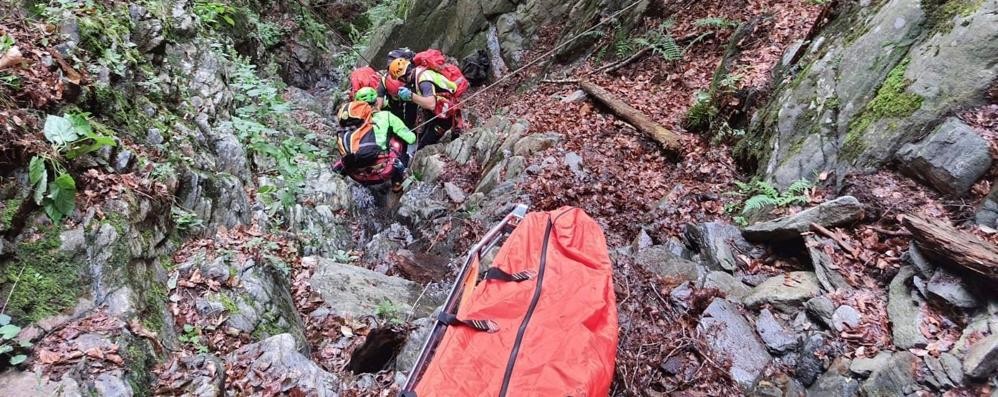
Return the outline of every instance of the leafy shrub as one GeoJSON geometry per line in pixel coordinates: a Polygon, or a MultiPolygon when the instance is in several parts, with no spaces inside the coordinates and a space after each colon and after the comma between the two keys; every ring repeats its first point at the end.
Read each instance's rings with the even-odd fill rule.
{"type": "Polygon", "coordinates": [[[375,314],[378,318],[386,321],[394,325],[398,325],[404,322],[402,318],[403,310],[392,302],[388,300],[384,300],[378,303],[375,314]]]}
{"type": "Polygon", "coordinates": [[[223,22],[231,27],[236,24],[233,18],[235,11],[232,7],[224,3],[209,1],[198,1],[194,3],[193,12],[199,19],[203,23],[213,27],[218,27],[223,22]]]}
{"type": "Polygon", "coordinates": [[[15,366],[24,362],[28,357],[24,351],[33,345],[29,342],[17,342],[14,340],[21,331],[21,328],[11,323],[11,317],[4,314],[0,314],[0,356],[6,357],[8,362],[11,366],[15,366]]]}
{"type": "Polygon", "coordinates": [[[196,353],[204,354],[209,353],[208,347],[201,342],[201,334],[202,332],[200,327],[196,327],[190,324],[185,324],[183,327],[183,333],[178,336],[178,340],[184,344],[188,344],[198,352],[196,353]]]}

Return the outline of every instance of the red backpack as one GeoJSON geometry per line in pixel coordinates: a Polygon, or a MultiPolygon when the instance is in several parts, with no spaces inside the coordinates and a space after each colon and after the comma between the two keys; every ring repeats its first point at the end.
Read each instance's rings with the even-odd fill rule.
{"type": "Polygon", "coordinates": [[[469,89],[470,84],[464,76],[460,68],[456,65],[447,62],[445,57],[441,51],[436,49],[429,49],[416,54],[413,61],[416,65],[430,69],[442,75],[449,80],[455,83],[457,87],[455,91],[452,95],[453,98],[458,98],[469,89]]]}
{"type": "Polygon", "coordinates": [[[368,87],[378,89],[381,83],[381,78],[378,72],[369,66],[367,67],[363,67],[353,70],[350,75],[351,88],[350,95],[351,100],[352,100],[357,91],[364,87],[368,87]]]}

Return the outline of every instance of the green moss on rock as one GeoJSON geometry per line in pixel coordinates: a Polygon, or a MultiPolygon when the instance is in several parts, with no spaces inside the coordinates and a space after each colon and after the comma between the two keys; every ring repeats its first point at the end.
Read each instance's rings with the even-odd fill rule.
{"type": "Polygon", "coordinates": [[[911,82],[903,77],[910,61],[906,58],[893,68],[879,88],[875,97],[859,112],[851,120],[846,138],[841,153],[845,159],[855,159],[867,148],[863,137],[869,127],[879,120],[886,118],[901,118],[909,116],[921,107],[923,100],[921,96],[906,91],[911,82]]]}
{"type": "Polygon", "coordinates": [[[22,200],[14,198],[2,202],[3,207],[0,210],[0,232],[5,232],[11,228],[14,219],[20,207],[22,200]]]}
{"type": "Polygon", "coordinates": [[[963,17],[968,17],[978,10],[985,2],[985,0],[922,0],[921,5],[927,14],[926,23],[934,32],[949,32],[954,26],[954,18],[958,16],[963,17]]]}
{"type": "Polygon", "coordinates": [[[23,241],[16,245],[14,260],[0,265],[0,282],[3,286],[3,295],[9,294],[16,281],[16,288],[7,303],[7,310],[12,316],[34,322],[49,316],[57,314],[75,306],[84,287],[81,281],[82,265],[60,251],[60,228],[53,226],[44,231],[34,240],[23,241]]]}

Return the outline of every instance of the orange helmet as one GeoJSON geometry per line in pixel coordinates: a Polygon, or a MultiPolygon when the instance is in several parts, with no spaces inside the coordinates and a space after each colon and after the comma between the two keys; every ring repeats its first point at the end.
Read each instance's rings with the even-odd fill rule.
{"type": "Polygon", "coordinates": [[[399,58],[394,60],[393,60],[389,66],[389,74],[392,78],[396,79],[400,79],[407,71],[410,65],[410,61],[404,58],[399,58]]]}

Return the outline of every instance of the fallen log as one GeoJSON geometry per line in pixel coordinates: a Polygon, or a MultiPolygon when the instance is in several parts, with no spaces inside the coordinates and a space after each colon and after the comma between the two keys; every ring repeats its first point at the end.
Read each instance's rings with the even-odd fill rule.
{"type": "Polygon", "coordinates": [[[946,264],[958,267],[983,276],[993,283],[998,283],[998,248],[969,233],[961,231],[946,223],[940,221],[911,216],[905,216],[902,223],[911,233],[919,249],[925,254],[946,264]]]}
{"type": "Polygon", "coordinates": [[[648,135],[657,142],[664,150],[673,154],[681,154],[681,145],[680,136],[652,120],[648,116],[626,103],[620,100],[608,91],[596,84],[589,81],[581,81],[579,84],[583,91],[605,105],[616,115],[633,126],[640,131],[648,135]]]}

